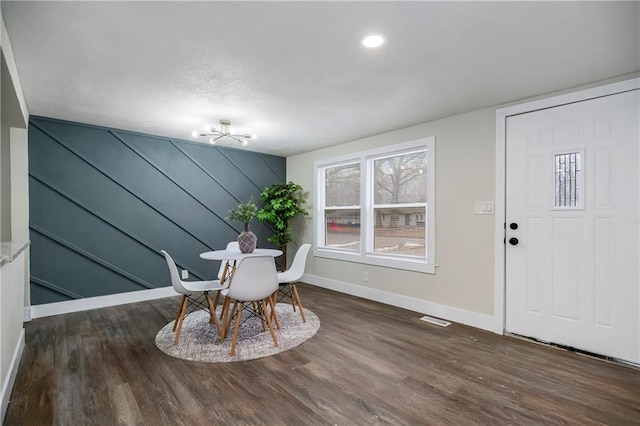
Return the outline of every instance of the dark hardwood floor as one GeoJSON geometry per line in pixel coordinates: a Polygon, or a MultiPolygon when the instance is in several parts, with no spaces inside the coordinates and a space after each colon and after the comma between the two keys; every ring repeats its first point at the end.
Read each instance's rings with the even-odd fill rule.
{"type": "Polygon", "coordinates": [[[26,345],[4,425],[427,425],[436,424],[469,425],[609,424],[613,425],[640,424],[640,370],[547,346],[453,324],[445,329],[419,320],[420,314],[306,285],[298,285],[303,302],[322,320],[317,336],[300,346],[275,356],[252,361],[226,364],[197,363],[174,359],[157,350],[153,340],[158,330],[173,319],[180,299],[172,298],[39,319],[26,324],[26,345]]]}

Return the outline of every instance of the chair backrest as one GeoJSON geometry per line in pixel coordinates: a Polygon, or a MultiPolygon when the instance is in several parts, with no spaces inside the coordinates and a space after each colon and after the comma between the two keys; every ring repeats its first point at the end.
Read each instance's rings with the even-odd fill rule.
{"type": "Polygon", "coordinates": [[[301,245],[295,255],[294,259],[290,268],[286,271],[288,280],[292,281],[296,281],[300,279],[304,273],[306,265],[307,256],[312,245],[307,243],[302,245],[301,245]]]}
{"type": "MultiPolygon", "coordinates": [[[[232,241],[227,244],[226,249],[226,250],[230,250],[239,251],[239,245],[237,241],[232,241]]],[[[229,262],[227,261],[222,261],[219,270],[217,277],[218,279],[222,279],[222,275],[224,271],[225,265],[229,262]]]]}
{"type": "Polygon", "coordinates": [[[162,250],[161,251],[166,261],[169,268],[172,285],[175,291],[180,294],[189,294],[189,291],[185,289],[179,277],[178,269],[170,255],[166,251],[162,250]]]}
{"type": "Polygon", "coordinates": [[[261,300],[273,293],[278,289],[278,284],[277,273],[273,257],[267,255],[265,256],[251,256],[241,259],[236,266],[236,269],[228,290],[227,296],[239,301],[256,301],[261,300]]]}

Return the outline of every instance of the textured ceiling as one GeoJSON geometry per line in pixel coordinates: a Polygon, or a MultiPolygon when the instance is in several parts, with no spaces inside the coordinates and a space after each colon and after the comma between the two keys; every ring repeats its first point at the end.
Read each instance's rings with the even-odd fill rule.
{"type": "MultiPolygon", "coordinates": [[[[29,111],[34,114],[190,140],[190,131],[227,117],[238,132],[257,132],[260,138],[243,148],[281,155],[290,155],[329,146],[467,111],[564,89],[640,70],[639,2],[187,2],[2,2],[2,10],[29,111]],[[378,50],[365,50],[358,42],[367,32],[384,33],[388,42],[378,50]]],[[[230,139],[225,146],[241,147],[230,139]]]]}

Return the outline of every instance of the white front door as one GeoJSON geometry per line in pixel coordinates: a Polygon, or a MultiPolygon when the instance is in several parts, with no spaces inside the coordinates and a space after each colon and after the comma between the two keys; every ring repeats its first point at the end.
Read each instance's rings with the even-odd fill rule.
{"type": "Polygon", "coordinates": [[[506,236],[505,271],[506,331],[636,363],[640,363],[639,274],[639,200],[640,196],[639,149],[639,90],[621,93],[508,117],[506,123],[506,236]]]}

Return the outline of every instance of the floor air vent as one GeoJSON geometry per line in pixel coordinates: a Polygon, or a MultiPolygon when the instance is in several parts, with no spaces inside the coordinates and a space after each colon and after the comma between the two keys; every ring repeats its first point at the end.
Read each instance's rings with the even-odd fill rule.
{"type": "Polygon", "coordinates": [[[447,321],[440,319],[428,316],[424,316],[420,318],[420,320],[443,327],[448,327],[451,323],[447,321]]]}

